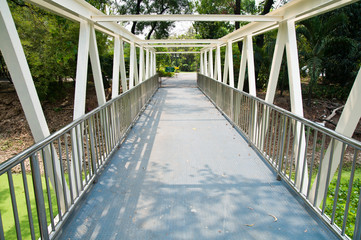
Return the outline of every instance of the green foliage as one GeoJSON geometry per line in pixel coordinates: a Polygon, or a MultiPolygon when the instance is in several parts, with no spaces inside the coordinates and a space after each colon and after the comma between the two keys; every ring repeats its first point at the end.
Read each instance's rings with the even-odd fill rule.
{"type": "MultiPolygon", "coordinates": [[[[161,1],[153,0],[139,0],[135,1],[131,0],[119,0],[117,4],[115,11],[119,14],[180,14],[186,14],[192,12],[192,5],[191,1],[187,0],[165,0],[161,1]]],[[[174,22],[166,21],[168,22],[132,22],[132,32],[135,34],[145,34],[147,39],[154,38],[159,39],[168,37],[171,29],[175,27],[174,22]]]]}
{"type": "MultiPolygon", "coordinates": [[[[349,209],[348,214],[348,219],[345,230],[346,234],[352,239],[353,237],[354,227],[356,219],[356,216],[361,185],[361,180],[358,178],[354,180],[352,187],[354,188],[351,192],[349,209]]],[[[345,209],[348,193],[349,179],[349,175],[348,178],[342,178],[341,181],[338,194],[338,199],[335,214],[335,222],[338,226],[342,226],[343,222],[345,209]]],[[[326,205],[325,212],[328,216],[332,216],[333,202],[335,195],[335,191],[337,182],[337,178],[334,178],[331,183],[328,192],[329,193],[326,201],[326,205]]]]}
{"type": "Polygon", "coordinates": [[[157,71],[157,72],[159,75],[159,77],[170,77],[174,76],[175,73],[173,72],[166,72],[164,68],[162,68],[157,71]]]}

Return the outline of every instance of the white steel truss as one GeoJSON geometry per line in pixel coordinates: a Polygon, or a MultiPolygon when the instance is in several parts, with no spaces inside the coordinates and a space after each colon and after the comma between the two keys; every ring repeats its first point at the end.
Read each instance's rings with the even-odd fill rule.
{"type": "Polygon", "coordinates": [[[142,22],[157,21],[213,21],[211,22],[217,21],[221,22],[228,21],[233,21],[256,22],[275,22],[283,20],[282,16],[253,15],[238,15],[216,14],[206,14],[198,15],[176,14],[168,15],[164,14],[162,15],[106,15],[92,16],[92,20],[98,22],[113,22],[117,21],[121,22],[128,21],[138,21],[142,22]]]}
{"type": "MultiPolygon", "coordinates": [[[[358,0],[293,0],[282,7],[263,16],[209,15],[137,15],[107,16],[83,0],[26,0],[58,15],[80,23],[79,39],[74,106],[74,119],[81,117],[85,111],[86,88],[88,57],[90,57],[99,106],[106,102],[101,72],[101,68],[95,35],[95,30],[100,31],[114,38],[114,59],[113,70],[112,99],[119,95],[119,72],[123,93],[137,84],[156,74],[156,55],[168,53],[187,54],[200,54],[200,72],[217,80],[234,87],[233,55],[232,44],[242,40],[243,46],[238,88],[243,89],[246,66],[248,67],[249,88],[252,95],[256,95],[256,81],[254,71],[254,60],[252,42],[252,37],[259,34],[278,28],[278,32],[266,97],[266,102],[273,103],[283,53],[286,48],[291,102],[291,111],[303,117],[303,110],[300,79],[295,22],[315,16],[352,3],[358,0]],[[142,40],[114,21],[134,21],[253,21],[245,26],[219,39],[182,39],[142,40]],[[159,52],[154,50],[159,47],[202,47],[201,51],[159,52]],[[127,80],[123,48],[124,42],[130,45],[129,79],[127,80]],[[222,73],[221,46],[226,48],[225,55],[224,68],[222,73]],[[137,61],[137,46],[139,50],[139,67],[137,61]]],[[[50,134],[35,88],[20,40],[7,4],[6,0],[0,0],[0,48],[13,80],[35,141],[39,141],[50,134]]],[[[361,69],[353,87],[336,130],[347,136],[351,136],[361,115],[360,109],[357,105],[361,100],[361,69]]],[[[321,169],[320,178],[321,189],[328,185],[325,176],[327,169],[321,169]]],[[[295,126],[297,137],[304,133],[300,126],[295,126]]],[[[305,179],[296,179],[298,185],[303,181],[303,187],[307,186],[307,175],[305,179]]],[[[339,159],[335,153],[332,166],[336,167],[339,159]]],[[[311,190],[310,200],[314,201],[315,191],[311,190]]],[[[322,190],[317,198],[317,205],[322,199],[322,190]]],[[[304,154],[305,146],[301,144],[298,148],[304,154]]],[[[80,136],[80,133],[73,132],[72,137],[80,136]]],[[[53,183],[57,176],[50,176],[53,183]]],[[[297,165],[302,166],[301,160],[297,165]]],[[[326,154],[325,159],[330,159],[326,154]]],[[[330,173],[334,174],[335,168],[330,173]]]]}

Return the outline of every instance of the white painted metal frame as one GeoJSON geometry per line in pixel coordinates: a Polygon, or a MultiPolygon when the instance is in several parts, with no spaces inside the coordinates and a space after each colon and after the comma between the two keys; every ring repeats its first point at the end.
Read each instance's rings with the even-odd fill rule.
{"type": "Polygon", "coordinates": [[[169,15],[165,14],[161,15],[140,15],[107,15],[91,16],[92,20],[98,22],[113,22],[120,21],[118,22],[133,21],[143,22],[156,21],[213,21],[211,22],[218,21],[222,22],[227,21],[232,21],[255,22],[277,22],[283,20],[282,16],[253,15],[238,15],[216,14],[204,14],[200,15],[190,14],[173,14],[169,15]]]}
{"type": "MultiPolygon", "coordinates": [[[[266,98],[266,102],[273,102],[284,49],[286,47],[288,71],[290,82],[291,111],[303,117],[303,110],[296,37],[295,30],[295,22],[332,10],[357,1],[358,0],[293,0],[282,7],[264,16],[246,16],[224,15],[220,16],[206,15],[171,15],[159,16],[155,15],[145,16],[107,16],[83,0],[26,0],[28,1],[74,21],[80,22],[78,57],[74,106],[74,119],[83,115],[85,110],[85,99],[88,56],[90,56],[98,101],[100,105],[106,102],[95,35],[95,29],[114,37],[115,49],[113,72],[113,98],[119,93],[119,69],[120,71],[123,91],[127,90],[123,45],[123,41],[130,42],[130,59],[129,88],[140,82],[156,73],[156,53],[154,47],[162,46],[153,44],[210,44],[201,50],[200,59],[200,69],[203,74],[216,78],[234,87],[234,79],[232,44],[243,38],[244,50],[242,54],[240,81],[238,88],[243,88],[246,62],[248,66],[250,82],[250,92],[255,93],[254,65],[253,60],[252,36],[274,29],[279,25],[279,29],[266,98]],[[136,17],[136,21],[176,21],[190,20],[201,21],[258,21],[247,25],[217,40],[203,39],[151,40],[141,40],[116,23],[102,22],[112,20],[117,21],[122,18],[130,19],[136,17]],[[222,79],[220,47],[226,45],[226,52],[223,75],[222,79]],[[138,74],[137,57],[135,49],[136,45],[140,48],[139,76],[138,74]],[[216,48],[215,65],[213,67],[213,55],[212,48],[216,48]],[[143,47],[146,51],[145,64],[144,63],[143,47]]],[[[0,23],[1,37],[0,48],[7,64],[35,140],[38,141],[50,134],[40,104],[17,32],[7,5],[6,0],[0,0],[0,23]]],[[[360,102],[360,73],[359,73],[336,130],[346,135],[351,135],[354,130],[354,122],[358,121],[361,114],[354,103],[355,99],[360,102]]],[[[301,131],[300,126],[296,126],[298,136],[301,131]]],[[[200,53],[198,52],[176,52],[180,53],[200,53]]],[[[304,146],[298,146],[303,153],[304,146]]],[[[324,178],[320,184],[327,184],[324,178]]],[[[320,196],[318,200],[323,200],[320,196]]]]}

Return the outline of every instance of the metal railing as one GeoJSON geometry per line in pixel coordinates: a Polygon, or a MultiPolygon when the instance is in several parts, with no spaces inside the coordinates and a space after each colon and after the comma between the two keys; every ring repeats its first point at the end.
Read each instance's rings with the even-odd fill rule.
{"type": "Polygon", "coordinates": [[[159,87],[158,76],[155,75],[116,98],[99,107],[16,156],[0,164],[1,193],[0,210],[0,239],[28,238],[35,239],[48,239],[54,237],[81,197],[96,179],[97,174],[113,152],[122,141],[148,101],[159,87]]]}
{"type": "Polygon", "coordinates": [[[361,181],[361,143],[290,112],[243,92],[201,74],[198,74],[197,82],[198,86],[215,105],[233,124],[244,136],[255,149],[273,168],[277,174],[278,180],[282,179],[302,197],[308,205],[329,227],[338,236],[342,239],[361,239],[361,197],[360,193],[361,181]]]}

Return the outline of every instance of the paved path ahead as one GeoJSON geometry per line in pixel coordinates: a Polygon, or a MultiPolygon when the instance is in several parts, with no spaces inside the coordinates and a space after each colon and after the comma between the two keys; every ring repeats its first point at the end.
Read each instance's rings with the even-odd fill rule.
{"type": "Polygon", "coordinates": [[[324,226],[313,218],[282,182],[277,181],[275,175],[200,91],[196,87],[196,74],[180,74],[175,78],[166,79],[119,150],[114,154],[98,181],[84,198],[64,228],[60,239],[238,239],[335,239],[324,226]]]}

